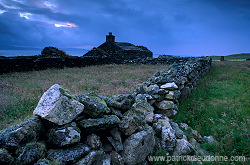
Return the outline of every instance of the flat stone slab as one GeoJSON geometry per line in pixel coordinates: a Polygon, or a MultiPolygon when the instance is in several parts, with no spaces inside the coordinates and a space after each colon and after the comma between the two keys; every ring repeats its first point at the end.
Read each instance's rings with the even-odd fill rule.
{"type": "Polygon", "coordinates": [[[39,101],[37,106],[33,113],[35,115],[39,116],[58,125],[63,125],[69,123],[79,115],[84,109],[84,105],[78,101],[74,99],[74,96],[69,94],[69,92],[61,87],[60,85],[56,84],[55,84],[44,93],[39,101]]]}

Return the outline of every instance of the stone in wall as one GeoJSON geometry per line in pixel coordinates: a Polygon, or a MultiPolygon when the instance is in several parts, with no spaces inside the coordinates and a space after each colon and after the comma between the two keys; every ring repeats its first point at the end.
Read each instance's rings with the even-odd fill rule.
{"type": "Polygon", "coordinates": [[[132,135],[125,140],[124,143],[124,150],[122,154],[125,164],[133,165],[138,164],[144,161],[149,154],[153,151],[155,143],[154,134],[152,127],[150,127],[142,131],[132,135]]]}
{"type": "Polygon", "coordinates": [[[59,85],[55,84],[45,92],[38,103],[37,107],[36,108],[33,113],[35,115],[39,116],[56,124],[61,125],[69,123],[79,115],[84,109],[84,105],[78,101],[64,89],[59,85]]]}

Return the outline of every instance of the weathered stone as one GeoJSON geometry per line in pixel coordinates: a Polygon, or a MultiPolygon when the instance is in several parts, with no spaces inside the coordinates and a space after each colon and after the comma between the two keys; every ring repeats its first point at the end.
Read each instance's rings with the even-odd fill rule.
{"type": "Polygon", "coordinates": [[[164,110],[173,109],[177,109],[177,106],[173,103],[175,102],[164,100],[160,102],[156,102],[155,104],[157,108],[164,110]]]}
{"type": "Polygon", "coordinates": [[[112,116],[113,115],[116,115],[117,117],[122,118],[123,116],[123,115],[120,110],[118,110],[112,107],[109,107],[111,111],[112,116]]]}
{"type": "Polygon", "coordinates": [[[135,102],[147,102],[147,98],[146,95],[142,94],[138,94],[135,98],[135,102]]]}
{"type": "Polygon", "coordinates": [[[69,123],[79,115],[84,109],[84,105],[76,100],[75,100],[74,96],[70,95],[68,91],[64,89],[59,85],[55,84],[45,92],[38,103],[37,107],[36,108],[32,114],[37,115],[56,124],[61,125],[69,123]]]}
{"type": "Polygon", "coordinates": [[[175,132],[175,137],[176,135],[177,139],[182,139],[184,134],[184,133],[179,127],[177,123],[171,122],[170,123],[172,127],[175,132]]]}
{"type": "Polygon", "coordinates": [[[102,145],[100,138],[100,137],[95,134],[92,134],[87,136],[87,140],[86,140],[88,145],[93,149],[97,149],[101,147],[102,145]]]}
{"type": "Polygon", "coordinates": [[[102,117],[106,114],[109,114],[110,112],[110,110],[107,105],[104,99],[96,94],[92,93],[88,94],[78,95],[74,96],[83,104],[85,108],[83,112],[85,114],[89,115],[89,116],[94,118],[98,117],[102,117]]]}
{"type": "Polygon", "coordinates": [[[143,120],[148,123],[151,123],[153,121],[154,113],[154,107],[153,107],[147,102],[137,102],[133,104],[133,109],[134,107],[136,111],[139,111],[144,114],[142,115],[146,117],[143,117],[143,120]]]}
{"type": "Polygon", "coordinates": [[[120,121],[120,120],[117,116],[113,115],[108,115],[110,116],[104,116],[103,118],[91,119],[84,119],[80,121],[77,123],[78,127],[84,131],[89,132],[96,132],[101,130],[110,129],[115,127],[119,125],[120,121]]]}
{"type": "Polygon", "coordinates": [[[16,150],[22,144],[23,144],[36,141],[40,136],[43,132],[43,125],[41,121],[38,117],[35,117],[20,124],[9,128],[3,129],[5,130],[0,131],[0,146],[3,148],[16,150]]]}
{"type": "Polygon", "coordinates": [[[122,157],[121,156],[121,155],[114,151],[113,150],[110,154],[111,158],[111,165],[124,165],[124,162],[122,157]]]}
{"type": "Polygon", "coordinates": [[[36,163],[38,160],[44,157],[46,152],[46,148],[44,144],[43,143],[39,143],[35,142],[37,143],[29,143],[24,147],[22,149],[21,153],[18,157],[17,159],[18,163],[19,164],[21,165],[32,164],[36,163]]]}
{"type": "Polygon", "coordinates": [[[81,133],[80,129],[77,127],[75,122],[73,122],[68,124],[67,124],[63,126],[54,127],[54,128],[48,130],[47,137],[47,141],[48,143],[56,146],[61,147],[68,145],[74,144],[75,143],[80,142],[81,137],[80,133],[81,133]]]}
{"type": "Polygon", "coordinates": [[[151,95],[156,94],[159,92],[159,86],[156,84],[152,85],[151,85],[147,87],[146,87],[145,91],[146,93],[151,95]]]}
{"type": "Polygon", "coordinates": [[[204,143],[207,143],[211,145],[215,145],[215,146],[219,145],[219,142],[216,140],[215,140],[213,136],[204,136],[204,138],[203,136],[201,140],[203,144],[204,143]]]}
{"type": "Polygon", "coordinates": [[[193,138],[192,137],[189,141],[190,144],[197,150],[201,149],[200,148],[200,144],[193,138]]]}
{"type": "Polygon", "coordinates": [[[191,136],[195,138],[196,140],[200,140],[202,137],[198,131],[197,130],[189,129],[191,136]]]}
{"type": "Polygon", "coordinates": [[[88,155],[73,165],[110,165],[111,163],[111,159],[109,155],[102,151],[91,151],[88,155]]]}
{"type": "Polygon", "coordinates": [[[104,97],[104,99],[106,103],[109,106],[107,107],[112,107],[116,109],[118,109],[122,111],[125,111],[130,109],[133,103],[134,99],[134,97],[132,95],[128,94],[124,94],[116,96],[115,96],[108,98],[109,97],[104,97]]]}
{"type": "Polygon", "coordinates": [[[90,148],[87,146],[83,144],[77,144],[75,146],[63,149],[52,149],[48,151],[48,155],[47,158],[52,161],[57,160],[59,161],[60,165],[72,164],[75,163],[81,158],[86,155],[90,152],[90,148]]]}
{"type": "Polygon", "coordinates": [[[189,155],[194,155],[195,153],[194,147],[187,141],[184,139],[177,139],[177,143],[175,148],[173,152],[173,156],[189,155]]]}
{"type": "Polygon", "coordinates": [[[164,89],[159,89],[158,95],[159,94],[160,95],[164,95],[169,93],[169,91],[164,89]]]}
{"type": "Polygon", "coordinates": [[[13,163],[14,159],[7,150],[2,148],[1,150],[0,148],[0,164],[3,165],[11,165],[13,163]]]}
{"type": "Polygon", "coordinates": [[[174,91],[169,91],[169,93],[165,95],[165,98],[169,100],[174,100],[175,99],[175,95],[174,91]]]}
{"type": "Polygon", "coordinates": [[[172,83],[167,83],[163,85],[160,86],[161,89],[170,90],[174,90],[178,89],[178,87],[174,82],[172,83]]]}
{"type": "Polygon", "coordinates": [[[110,131],[110,132],[112,136],[113,137],[107,137],[108,139],[112,145],[114,147],[115,151],[119,152],[123,150],[123,146],[122,141],[121,134],[118,129],[119,128],[115,128],[111,130],[110,131]]]}
{"type": "Polygon", "coordinates": [[[131,135],[136,132],[139,128],[140,127],[141,119],[138,115],[129,113],[130,114],[125,115],[122,119],[119,125],[119,130],[120,128],[121,132],[127,136],[131,135]]]}
{"type": "Polygon", "coordinates": [[[163,128],[162,126],[161,139],[162,147],[166,149],[168,151],[173,151],[173,150],[176,146],[176,137],[174,133],[173,129],[172,129],[168,127],[164,126],[163,128]]]}
{"type": "Polygon", "coordinates": [[[178,100],[180,98],[181,94],[180,90],[175,90],[174,93],[174,99],[178,100]]]}
{"type": "Polygon", "coordinates": [[[155,145],[154,132],[152,128],[153,127],[148,127],[148,128],[144,130],[132,135],[125,140],[124,143],[124,150],[122,154],[125,164],[134,165],[143,162],[146,158],[153,150],[155,145]]]}
{"type": "Polygon", "coordinates": [[[178,112],[174,109],[164,110],[159,109],[154,112],[156,113],[162,114],[168,117],[169,118],[173,118],[177,113],[178,112]]]}
{"type": "Polygon", "coordinates": [[[188,130],[189,126],[185,123],[179,123],[179,127],[186,131],[188,130]]]}

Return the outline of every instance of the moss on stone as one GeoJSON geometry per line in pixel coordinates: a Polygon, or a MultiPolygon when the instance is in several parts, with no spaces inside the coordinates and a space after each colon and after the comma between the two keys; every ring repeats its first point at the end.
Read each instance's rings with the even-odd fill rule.
{"type": "Polygon", "coordinates": [[[69,90],[63,88],[59,88],[60,93],[65,96],[69,98],[70,99],[75,99],[76,101],[76,97],[74,95],[73,96],[69,90]]]}

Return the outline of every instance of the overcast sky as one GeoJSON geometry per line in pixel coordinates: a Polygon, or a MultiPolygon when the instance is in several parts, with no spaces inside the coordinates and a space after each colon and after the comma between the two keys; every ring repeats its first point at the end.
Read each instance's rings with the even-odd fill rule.
{"type": "Polygon", "coordinates": [[[250,52],[250,0],[0,0],[0,46],[7,46],[39,47],[54,46],[62,49],[68,47],[90,49],[103,43],[108,32],[112,32],[116,37],[116,42],[127,42],[148,47],[155,54],[187,55],[191,56],[212,55],[226,55],[236,53],[243,53],[250,52]]]}

